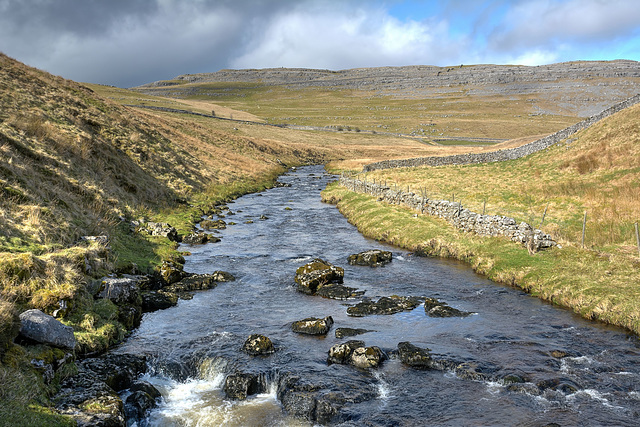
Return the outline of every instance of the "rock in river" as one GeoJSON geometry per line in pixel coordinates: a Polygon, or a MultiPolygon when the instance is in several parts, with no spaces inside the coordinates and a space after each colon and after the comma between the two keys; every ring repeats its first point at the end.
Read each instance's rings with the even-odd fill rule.
{"type": "Polygon", "coordinates": [[[344,276],[344,269],[335,266],[319,258],[317,258],[301,267],[296,270],[295,281],[298,285],[298,291],[309,295],[313,295],[322,287],[330,283],[342,283],[344,276]]]}
{"type": "Polygon", "coordinates": [[[398,344],[398,354],[402,363],[411,367],[421,369],[427,369],[432,367],[433,362],[428,348],[420,348],[408,342],[402,342],[398,344]]]}
{"type": "Polygon", "coordinates": [[[344,343],[335,345],[330,349],[327,361],[329,365],[333,363],[340,364],[349,364],[357,367],[363,369],[378,367],[381,362],[387,358],[379,347],[374,346],[370,347],[365,347],[364,341],[355,340],[351,340],[344,343]]]}
{"type": "Polygon", "coordinates": [[[369,332],[373,332],[372,330],[353,328],[337,328],[335,331],[335,337],[339,339],[347,337],[355,336],[369,332]]]}
{"type": "Polygon", "coordinates": [[[299,321],[293,322],[292,327],[292,331],[299,333],[313,335],[326,335],[331,328],[334,322],[332,316],[328,316],[322,319],[313,317],[304,319],[299,321]]]}
{"type": "Polygon", "coordinates": [[[244,351],[250,355],[254,356],[261,355],[267,355],[275,352],[275,349],[271,340],[267,337],[263,335],[257,334],[252,334],[245,342],[242,349],[244,351]]]}
{"type": "Polygon", "coordinates": [[[381,266],[391,262],[392,258],[392,253],[388,251],[373,249],[375,250],[370,250],[356,254],[350,255],[348,258],[348,263],[351,265],[357,265],[375,267],[381,266]]]}
{"type": "Polygon", "coordinates": [[[382,297],[377,301],[371,301],[369,300],[363,301],[347,309],[347,315],[355,317],[363,317],[369,315],[389,315],[404,311],[409,311],[415,308],[423,302],[423,298],[410,296],[406,297],[394,296],[388,297],[382,297]]]}
{"type": "Polygon", "coordinates": [[[444,302],[442,302],[434,298],[426,298],[424,306],[426,314],[431,317],[465,317],[470,315],[474,313],[468,312],[464,312],[449,306],[444,302]]]}
{"type": "Polygon", "coordinates": [[[341,284],[337,284],[331,283],[318,288],[315,295],[330,299],[345,300],[352,298],[356,298],[362,296],[365,291],[360,291],[355,288],[348,287],[341,284]]]}

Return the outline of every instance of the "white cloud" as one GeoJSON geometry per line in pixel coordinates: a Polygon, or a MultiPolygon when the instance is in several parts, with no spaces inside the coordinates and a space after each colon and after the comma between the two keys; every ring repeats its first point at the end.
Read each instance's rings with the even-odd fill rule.
{"type": "Polygon", "coordinates": [[[465,42],[449,38],[447,22],[420,22],[412,21],[402,22],[379,9],[366,10],[362,9],[351,10],[347,8],[338,9],[306,10],[298,8],[273,17],[267,24],[263,34],[254,37],[246,51],[232,60],[232,66],[238,68],[250,68],[258,64],[262,67],[306,67],[340,69],[356,67],[440,63],[461,54],[465,42]]]}

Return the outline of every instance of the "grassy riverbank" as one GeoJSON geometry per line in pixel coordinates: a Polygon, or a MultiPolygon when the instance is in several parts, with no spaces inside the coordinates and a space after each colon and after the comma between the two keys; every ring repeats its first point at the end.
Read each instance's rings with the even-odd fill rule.
{"type": "MultiPolygon", "coordinates": [[[[636,105],[620,112],[546,150],[515,161],[475,165],[390,169],[367,174],[366,179],[436,199],[462,201],[464,207],[479,213],[508,216],[541,228],[559,242],[562,247],[530,256],[526,248],[505,239],[480,237],[457,231],[442,220],[419,215],[406,209],[379,203],[372,197],[352,193],[335,185],[326,190],[323,197],[338,204],[339,210],[367,236],[430,255],[456,258],[469,263],[477,271],[498,282],[514,285],[546,300],[571,309],[585,317],[624,327],[640,334],[640,265],[634,227],[640,208],[640,133],[638,117],[640,106],[636,105]],[[582,233],[585,211],[587,215],[583,246],[582,233]]],[[[345,165],[333,164],[334,169],[345,165]]]]}
{"type": "Polygon", "coordinates": [[[526,248],[504,238],[482,237],[458,231],[441,219],[423,215],[416,216],[414,211],[401,207],[381,203],[371,196],[352,192],[334,183],[323,192],[323,201],[336,204],[341,213],[366,236],[426,255],[454,258],[467,262],[476,271],[497,282],[515,286],[543,299],[571,309],[584,317],[623,327],[640,334],[640,290],[637,285],[640,281],[640,263],[635,259],[576,248],[570,246],[529,255],[526,248]]]}

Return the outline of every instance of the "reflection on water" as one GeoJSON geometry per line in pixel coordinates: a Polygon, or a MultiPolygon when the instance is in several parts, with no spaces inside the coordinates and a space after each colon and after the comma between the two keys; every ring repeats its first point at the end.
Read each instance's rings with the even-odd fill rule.
{"type": "Polygon", "coordinates": [[[224,219],[238,223],[221,232],[221,243],[183,247],[190,252],[185,270],[201,274],[223,269],[235,275],[237,280],[197,294],[192,300],[181,301],[177,307],[145,315],[141,326],[118,351],[148,354],[153,361],[152,373],[145,378],[161,390],[164,400],[147,422],[159,426],[183,426],[309,425],[302,421],[286,417],[278,400],[278,381],[286,375],[295,375],[327,395],[340,395],[344,402],[335,423],[347,425],[511,425],[538,426],[554,422],[561,425],[636,425],[640,410],[640,353],[637,339],[616,328],[591,323],[512,288],[497,285],[477,275],[461,263],[446,260],[422,258],[362,237],[334,208],[319,202],[319,191],[329,180],[320,167],[303,168],[280,179],[293,185],[243,197],[229,205],[234,214],[224,219]],[[464,318],[433,318],[426,316],[423,307],[389,316],[348,317],[345,307],[358,301],[336,301],[297,293],[292,281],[296,268],[317,256],[345,269],[345,285],[363,290],[370,299],[393,295],[435,297],[460,310],[478,313],[464,318]],[[392,357],[377,370],[368,373],[348,366],[326,364],[328,348],[347,339],[336,339],[332,330],[326,337],[302,336],[291,331],[291,322],[310,317],[330,316],[335,320],[334,328],[360,328],[372,331],[354,338],[379,347],[392,357]],[[487,380],[470,379],[448,371],[418,371],[402,365],[392,352],[402,340],[430,349],[436,357],[459,363],[470,362],[487,373],[487,380]],[[266,374],[269,392],[249,397],[246,401],[226,400],[222,385],[227,374],[238,371],[266,374]],[[394,262],[381,268],[347,266],[347,255],[373,248],[393,250],[394,262]],[[251,357],[239,351],[245,339],[254,332],[270,336],[278,351],[269,357],[251,357]],[[566,357],[553,357],[554,351],[565,352],[566,357]],[[519,378],[522,382],[512,383],[503,378],[519,378]]]}

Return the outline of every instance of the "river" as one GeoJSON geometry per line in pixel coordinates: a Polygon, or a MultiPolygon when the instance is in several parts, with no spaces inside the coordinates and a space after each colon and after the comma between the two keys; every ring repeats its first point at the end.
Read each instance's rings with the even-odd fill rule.
{"type": "Polygon", "coordinates": [[[494,283],[474,273],[468,266],[452,260],[417,257],[410,253],[363,237],[333,206],[321,203],[319,193],[332,178],[320,167],[302,167],[279,178],[281,182],[292,185],[245,196],[228,205],[232,213],[223,220],[237,223],[220,232],[221,242],[198,246],[182,245],[181,249],[190,252],[184,270],[202,274],[224,269],[238,279],[195,294],[192,300],[181,300],[177,307],[146,314],[141,325],[117,352],[145,354],[151,358],[151,372],[143,377],[163,392],[162,404],[144,421],[151,426],[272,426],[313,425],[309,421],[287,416],[276,395],[282,375],[296,375],[315,395],[340,396],[340,408],[330,424],[383,426],[402,425],[506,425],[539,426],[555,423],[562,425],[637,425],[640,414],[640,346],[637,337],[622,330],[582,319],[575,314],[534,298],[519,290],[494,283]],[[435,297],[458,309],[476,314],[465,317],[435,318],[427,316],[423,307],[391,315],[347,317],[346,309],[360,300],[339,301],[298,293],[293,280],[296,269],[317,256],[345,269],[344,285],[363,290],[370,299],[394,295],[435,297]],[[464,378],[448,370],[418,370],[405,366],[392,353],[403,340],[432,351],[434,357],[477,364],[479,370],[489,374],[486,380],[464,378]],[[327,365],[327,354],[332,345],[356,338],[384,350],[391,357],[378,368],[367,372],[348,365],[327,365]],[[265,373],[269,388],[240,402],[227,399],[223,390],[225,375],[236,371],[265,373]],[[325,338],[292,333],[291,323],[305,318],[332,316],[336,324],[325,338]],[[348,255],[375,248],[393,251],[393,262],[377,268],[347,265],[348,255]],[[240,351],[243,343],[253,332],[269,336],[278,350],[270,356],[252,357],[240,351]],[[335,338],[334,328],[363,328],[372,331],[353,338],[335,338]],[[514,385],[500,379],[514,377],[525,382],[514,385]]]}

